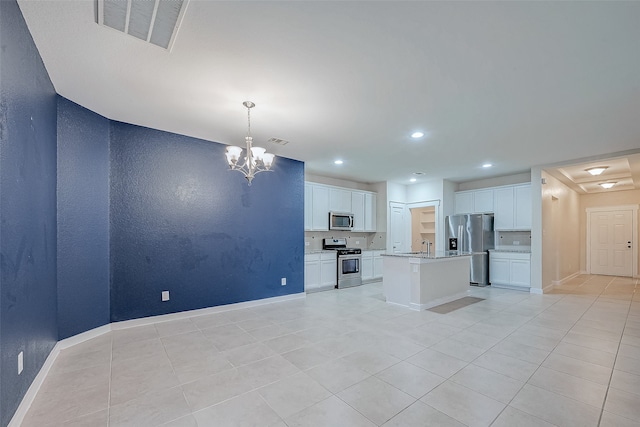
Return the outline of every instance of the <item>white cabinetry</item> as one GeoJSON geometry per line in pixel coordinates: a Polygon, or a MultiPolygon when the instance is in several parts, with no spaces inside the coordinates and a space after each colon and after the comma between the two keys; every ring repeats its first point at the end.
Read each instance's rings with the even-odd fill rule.
{"type": "Polygon", "coordinates": [[[474,198],[474,213],[494,213],[494,189],[484,189],[482,190],[477,190],[473,192],[474,198]]]}
{"type": "Polygon", "coordinates": [[[354,213],[354,226],[353,231],[364,232],[376,232],[376,226],[377,194],[370,192],[353,190],[306,182],[305,187],[305,199],[304,212],[305,231],[329,231],[328,215],[330,211],[350,213],[354,213]]]}
{"type": "Polygon", "coordinates": [[[382,278],[383,276],[383,258],[382,254],[386,252],[382,250],[377,250],[372,252],[374,252],[373,262],[374,266],[374,270],[373,277],[376,278],[382,278]]]}
{"type": "Polygon", "coordinates": [[[523,185],[503,187],[495,189],[495,205],[494,230],[531,230],[531,224],[532,207],[531,200],[531,187],[529,183],[523,185]]]}
{"type": "Polygon", "coordinates": [[[305,291],[310,292],[331,289],[335,287],[337,280],[337,261],[335,252],[319,252],[305,255],[305,291]]]}
{"type": "Polygon", "coordinates": [[[456,214],[464,214],[473,213],[473,193],[469,191],[465,191],[463,192],[456,192],[454,198],[455,196],[455,202],[454,206],[456,214]]]}
{"type": "Polygon", "coordinates": [[[329,197],[329,210],[336,212],[351,213],[352,207],[352,202],[351,198],[352,196],[352,192],[346,189],[336,188],[330,188],[329,197]]]}
{"type": "Polygon", "coordinates": [[[375,232],[377,228],[377,195],[374,193],[364,193],[364,232],[375,232]]]}
{"type": "Polygon", "coordinates": [[[354,222],[353,231],[357,231],[362,232],[365,228],[365,196],[363,192],[351,192],[351,211],[354,215],[354,222]]]}
{"type": "Polygon", "coordinates": [[[361,265],[362,279],[364,281],[371,281],[378,280],[382,278],[382,273],[383,259],[382,254],[386,252],[382,250],[370,250],[366,251],[362,251],[362,261],[361,265]]]}
{"type": "Polygon", "coordinates": [[[531,189],[530,183],[526,185],[518,186],[514,187],[514,197],[515,201],[514,206],[515,211],[514,214],[514,228],[519,229],[530,230],[532,221],[532,212],[531,189]]]}
{"type": "Polygon", "coordinates": [[[354,215],[354,226],[352,231],[361,232],[372,232],[376,231],[376,206],[377,198],[375,193],[356,191],[351,191],[351,211],[354,215]]]}
{"type": "Polygon", "coordinates": [[[476,190],[456,192],[454,196],[455,197],[454,204],[454,210],[456,214],[485,213],[490,213],[494,212],[494,189],[483,189],[481,190],[476,190]]]}
{"type": "Polygon", "coordinates": [[[369,281],[373,279],[374,275],[374,262],[373,251],[362,251],[361,272],[362,277],[362,281],[369,281]]]}
{"type": "Polygon", "coordinates": [[[491,285],[495,287],[503,287],[527,290],[530,288],[530,253],[502,252],[490,251],[490,267],[489,269],[491,285]]]}
{"type": "Polygon", "coordinates": [[[305,231],[328,231],[329,193],[329,188],[321,185],[315,185],[311,183],[305,183],[305,203],[304,207],[305,211],[304,216],[304,221],[305,231]]]}

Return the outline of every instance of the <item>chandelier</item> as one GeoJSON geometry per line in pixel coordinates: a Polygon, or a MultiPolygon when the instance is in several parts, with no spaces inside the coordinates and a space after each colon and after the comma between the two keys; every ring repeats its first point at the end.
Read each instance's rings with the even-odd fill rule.
{"type": "Polygon", "coordinates": [[[250,122],[250,109],[256,105],[250,101],[246,101],[242,104],[247,108],[248,126],[247,136],[245,137],[246,143],[246,148],[243,153],[243,148],[238,146],[228,146],[226,150],[226,158],[231,170],[241,171],[245,176],[250,186],[255,175],[260,172],[271,171],[275,155],[267,152],[265,148],[252,146],[252,142],[250,122]]]}

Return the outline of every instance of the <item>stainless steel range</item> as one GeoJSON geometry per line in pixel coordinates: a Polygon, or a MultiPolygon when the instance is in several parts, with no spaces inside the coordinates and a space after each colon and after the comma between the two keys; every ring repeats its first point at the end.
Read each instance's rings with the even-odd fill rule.
{"type": "Polygon", "coordinates": [[[357,248],[347,248],[346,243],[346,238],[325,238],[323,241],[323,249],[328,250],[335,250],[337,253],[337,288],[344,288],[362,285],[361,270],[361,249],[357,248]]]}

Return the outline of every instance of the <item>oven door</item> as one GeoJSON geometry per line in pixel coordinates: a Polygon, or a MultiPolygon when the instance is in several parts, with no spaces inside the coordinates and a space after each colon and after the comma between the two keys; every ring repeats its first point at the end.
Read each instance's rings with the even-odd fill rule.
{"type": "Polygon", "coordinates": [[[361,273],[361,254],[355,254],[353,255],[346,255],[338,256],[338,288],[343,288],[347,287],[358,286],[362,284],[361,273]]]}

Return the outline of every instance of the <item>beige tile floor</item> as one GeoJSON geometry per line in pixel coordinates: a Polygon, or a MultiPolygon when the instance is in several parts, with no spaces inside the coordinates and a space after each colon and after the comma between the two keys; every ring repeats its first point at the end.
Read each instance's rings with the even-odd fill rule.
{"type": "Polygon", "coordinates": [[[471,294],[485,300],[446,314],[416,312],[384,303],[380,282],[355,288],[310,294],[307,298],[115,331],[61,352],[22,424],[26,427],[67,426],[281,426],[549,426],[640,426],[640,287],[638,280],[600,276],[581,276],[543,296],[515,291],[472,287],[471,294]]]}

